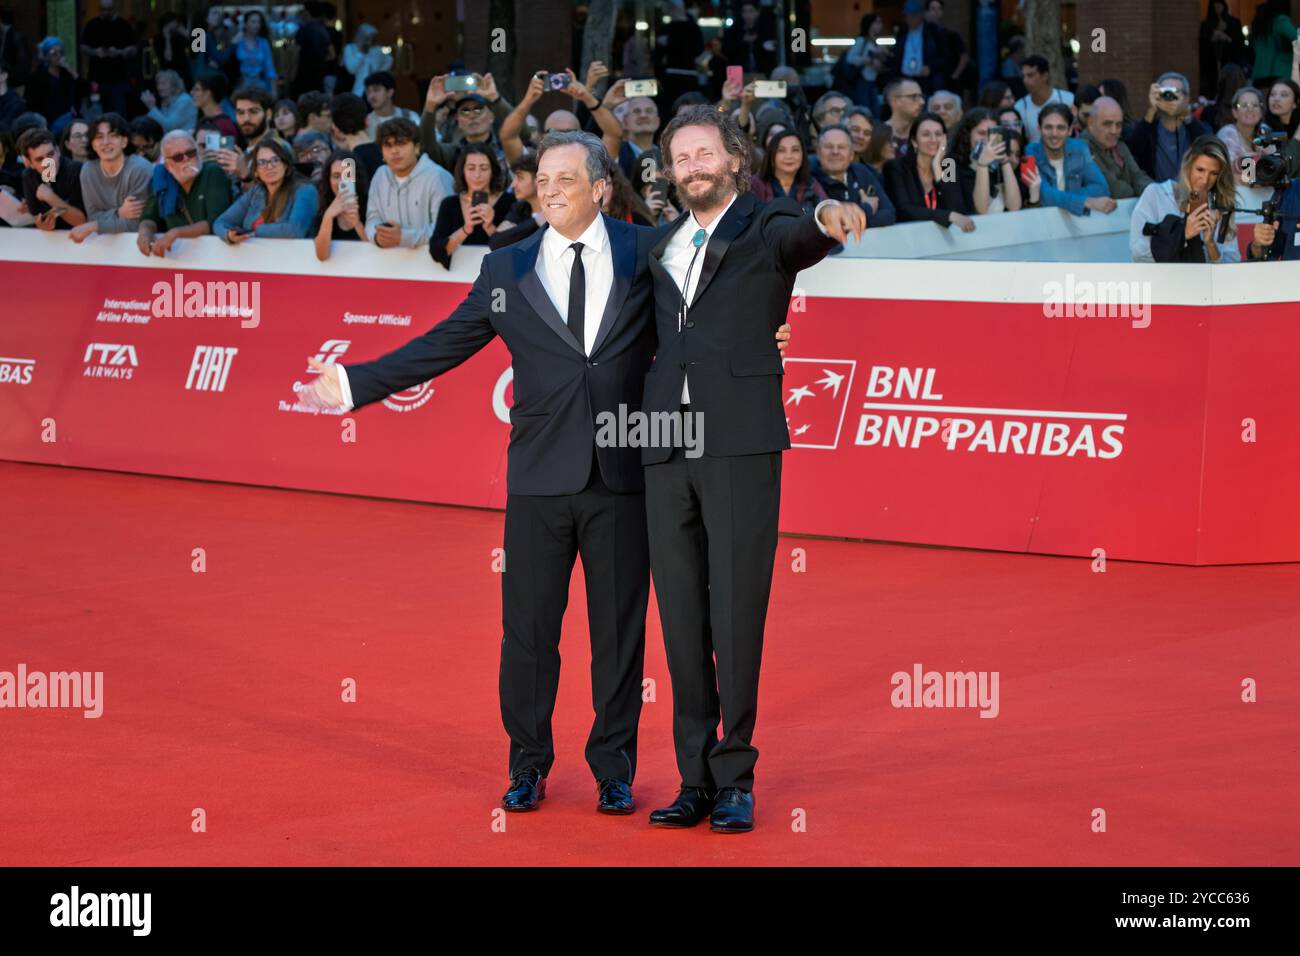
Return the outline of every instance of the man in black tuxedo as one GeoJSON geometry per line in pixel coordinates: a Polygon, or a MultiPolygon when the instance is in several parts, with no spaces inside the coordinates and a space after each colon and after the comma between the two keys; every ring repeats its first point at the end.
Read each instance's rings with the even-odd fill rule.
{"type": "Polygon", "coordinates": [[[301,401],[327,408],[359,408],[450,370],[500,336],[510,350],[514,375],[502,583],[503,635],[499,686],[503,723],[509,736],[510,784],[501,805],[511,811],[534,810],[545,794],[545,780],[554,760],[551,720],[559,679],[558,645],[575,557],[581,554],[586,578],[595,716],[585,755],[598,783],[598,811],[632,813],[649,578],[643,468],[638,447],[597,445],[597,415],[639,410],[645,372],[657,347],[647,261],[654,233],[600,214],[601,199],[610,182],[610,159],[599,138],[583,132],[549,133],[541,143],[535,180],[548,226],[517,244],[488,254],[468,298],[432,330],[373,362],[342,366],[308,360],[319,375],[299,393],[301,401]],[[504,291],[505,310],[495,311],[498,291],[504,291]]]}
{"type": "Polygon", "coordinates": [[[821,260],[851,233],[859,237],[867,224],[860,206],[826,199],[807,217],[791,199],[761,205],[748,193],[749,143],[733,122],[711,107],[694,107],[673,119],[660,137],[666,172],[689,212],[661,231],[650,255],[659,349],[645,379],[644,412],[691,415],[702,422],[703,456],[689,457],[679,448],[646,448],[644,453],[650,556],[673,690],[675,750],[683,784],[674,804],[651,813],[651,824],[691,827],[708,815],[713,830],[738,833],[752,829],[755,750],[751,743],[755,723],[762,642],[776,550],[782,451],[790,447],[782,390],[783,362],[770,337],[786,316],[797,272],[821,260]]]}

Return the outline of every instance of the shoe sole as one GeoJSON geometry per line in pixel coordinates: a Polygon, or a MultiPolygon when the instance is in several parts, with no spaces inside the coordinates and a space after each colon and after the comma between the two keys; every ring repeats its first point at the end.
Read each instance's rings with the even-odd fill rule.
{"type": "Polygon", "coordinates": [[[743,827],[723,827],[710,825],[710,829],[714,832],[723,833],[744,833],[753,831],[753,826],[743,827]]]}
{"type": "Polygon", "coordinates": [[[649,821],[651,826],[665,828],[684,829],[693,828],[699,825],[703,821],[698,821],[691,823],[682,823],[663,821],[653,821],[649,821]]]}
{"type": "Polygon", "coordinates": [[[603,814],[612,815],[630,815],[635,812],[635,808],[624,809],[612,808],[598,807],[597,811],[603,814]]]}

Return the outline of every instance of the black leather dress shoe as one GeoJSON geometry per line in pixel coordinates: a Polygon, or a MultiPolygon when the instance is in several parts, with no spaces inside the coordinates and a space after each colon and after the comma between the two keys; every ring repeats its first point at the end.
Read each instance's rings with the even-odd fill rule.
{"type": "Polygon", "coordinates": [[[512,778],[510,787],[502,798],[502,808],[508,811],[517,812],[535,810],[545,795],[545,779],[536,768],[528,768],[517,773],[512,778]]]}
{"type": "Polygon", "coordinates": [[[732,787],[720,789],[714,802],[710,818],[711,830],[719,832],[746,832],[753,829],[753,797],[751,793],[732,787]]]}
{"type": "Polygon", "coordinates": [[[611,814],[631,814],[634,810],[634,803],[630,784],[614,778],[606,778],[598,781],[598,789],[599,799],[597,808],[599,812],[611,814]]]}
{"type": "Polygon", "coordinates": [[[682,786],[675,800],[670,806],[652,811],[649,818],[650,823],[657,826],[683,828],[692,827],[708,816],[713,806],[714,799],[712,794],[703,788],[682,786]]]}

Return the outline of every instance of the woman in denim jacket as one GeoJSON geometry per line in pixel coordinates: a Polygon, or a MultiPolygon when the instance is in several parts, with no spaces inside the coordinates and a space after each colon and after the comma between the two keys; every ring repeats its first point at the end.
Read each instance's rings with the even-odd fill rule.
{"type": "Polygon", "coordinates": [[[1108,184],[1084,141],[1067,138],[1073,119],[1070,107],[1060,104],[1050,104],[1039,113],[1040,141],[1028,145],[1025,156],[1034,158],[1041,181],[1041,205],[1065,208],[1075,215],[1088,215],[1092,209],[1108,214],[1116,208],[1116,202],[1108,196],[1108,184]],[[1051,157],[1051,153],[1057,153],[1062,173],[1059,178],[1051,157]]]}
{"type": "Polygon", "coordinates": [[[300,174],[294,166],[295,158],[282,141],[268,137],[257,147],[255,155],[255,181],[214,223],[213,232],[229,243],[239,243],[253,237],[266,238],[306,238],[311,231],[318,205],[317,191],[313,183],[300,174]]]}

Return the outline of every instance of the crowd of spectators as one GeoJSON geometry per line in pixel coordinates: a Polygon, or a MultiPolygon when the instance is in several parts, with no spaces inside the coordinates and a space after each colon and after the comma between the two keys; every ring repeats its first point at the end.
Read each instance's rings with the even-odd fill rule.
{"type": "MultiPolygon", "coordinates": [[[[142,254],[165,256],[176,240],[210,233],[229,243],[291,238],[312,239],[322,260],[336,241],[365,241],[382,248],[424,248],[444,268],[463,245],[501,246],[541,227],[533,144],[546,132],[586,129],[601,137],[617,167],[603,199],[608,215],[656,226],[680,214],[673,188],[660,172],[657,133],[682,108],[707,103],[731,115],[753,142],[752,192],[763,202],[789,198],[810,210],[827,198],[860,205],[872,230],[917,220],[964,232],[977,231],[981,217],[1054,206],[1074,216],[1111,215],[1123,199],[1138,199],[1129,227],[1134,260],[1234,262],[1239,214],[1269,201],[1277,209],[1256,226],[1248,257],[1289,257],[1296,252],[1280,217],[1300,213],[1300,194],[1283,188],[1300,166],[1300,38],[1276,0],[1261,4],[1249,35],[1220,0],[1212,1],[1201,31],[1200,95],[1181,72],[1157,72],[1138,111],[1116,79],[1084,85],[1053,74],[1047,59],[1014,36],[1006,45],[998,77],[979,86],[961,35],[945,27],[943,0],[907,0],[891,40],[880,14],[869,14],[831,71],[832,89],[806,92],[799,71],[778,64],[775,27],[763,6],[741,2],[733,25],[707,44],[695,22],[675,4],[650,56],[629,40],[620,77],[597,61],[582,76],[537,70],[515,106],[501,94],[492,75],[459,70],[429,80],[420,111],[399,104],[393,57],[368,23],[344,46],[332,34],[333,7],[309,1],[295,25],[290,71],[272,46],[266,14],[252,9],[233,21],[215,6],[201,18],[207,46],[193,53],[188,25],[168,14],[148,43],[104,0],[80,35],[81,70],[70,64],[54,36],[0,62],[0,188],[11,197],[0,209],[6,224],[65,231],[78,243],[95,233],[136,232],[142,254]],[[541,114],[536,106],[549,90],[564,94],[571,106],[541,114]],[[136,67],[145,48],[158,68],[146,84],[136,67]],[[648,94],[631,86],[651,76],[656,88],[648,94]]],[[[9,31],[7,49],[25,44],[9,31]]]]}

